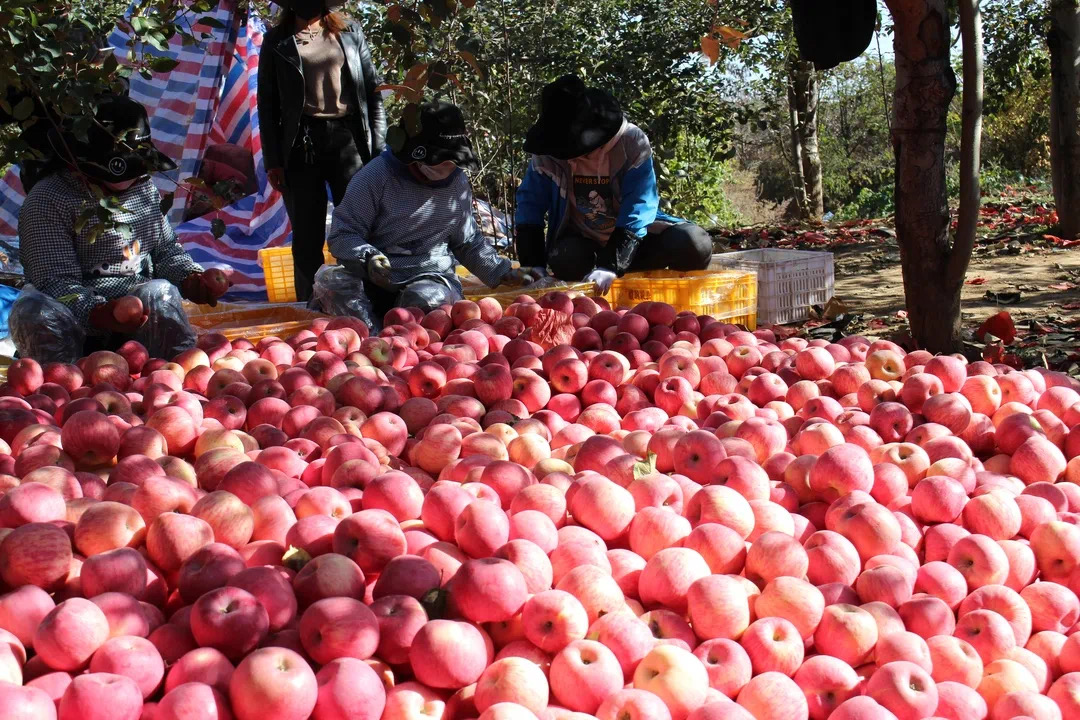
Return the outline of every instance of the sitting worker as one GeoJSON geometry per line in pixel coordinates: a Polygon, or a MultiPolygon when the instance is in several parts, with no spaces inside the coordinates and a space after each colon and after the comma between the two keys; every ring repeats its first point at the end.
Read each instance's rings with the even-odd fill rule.
{"type": "Polygon", "coordinates": [[[175,169],[175,165],[152,145],[146,110],[128,98],[111,98],[100,105],[86,141],[53,131],[49,137],[56,155],[65,165],[38,181],[25,200],[19,216],[20,257],[27,281],[33,286],[16,301],[11,314],[12,336],[20,355],[44,361],[70,362],[94,350],[115,349],[131,338],[143,343],[153,357],[170,358],[195,344],[196,336],[183,311],[181,297],[196,303],[214,305],[229,285],[219,277],[210,276],[184,251],[161,209],[161,197],[150,177],[151,171],[175,169]]]}
{"type": "Polygon", "coordinates": [[[524,148],[532,155],[524,180],[517,191],[516,236],[518,256],[523,267],[547,267],[556,278],[568,281],[590,280],[606,293],[614,279],[630,271],[669,269],[685,271],[706,269],[711,259],[712,247],[710,235],[701,227],[661,213],[649,139],[641,129],[627,121],[616,99],[604,90],[586,87],[580,78],[569,74],[543,88],[539,121],[528,131],[524,148]]]}
{"type": "Polygon", "coordinates": [[[473,198],[470,182],[462,168],[476,168],[477,162],[460,108],[442,101],[420,106],[418,132],[409,136],[404,119],[396,134],[404,140],[396,151],[388,148],[358,172],[350,182],[342,203],[335,209],[328,242],[331,253],[351,274],[361,279],[377,319],[394,307],[415,307],[428,311],[464,298],[456,270],[459,261],[489,287],[527,282],[531,274],[512,267],[509,260],[500,256],[481,233],[473,216],[473,198]]]}

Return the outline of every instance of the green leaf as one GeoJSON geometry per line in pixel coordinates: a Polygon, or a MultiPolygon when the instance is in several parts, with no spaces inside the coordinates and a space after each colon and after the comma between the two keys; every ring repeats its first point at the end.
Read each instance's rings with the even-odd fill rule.
{"type": "Polygon", "coordinates": [[[656,453],[648,452],[646,460],[635,463],[633,470],[635,479],[639,479],[656,473],[656,463],[657,457],[656,453]]]}
{"type": "Polygon", "coordinates": [[[179,65],[179,61],[169,57],[155,57],[149,60],[149,67],[155,72],[162,73],[169,73],[179,65]]]}
{"type": "Polygon", "coordinates": [[[282,564],[293,571],[298,572],[312,560],[312,556],[304,550],[291,545],[282,557],[282,564]]]}
{"type": "Polygon", "coordinates": [[[213,28],[222,30],[226,29],[224,24],[219,20],[212,16],[204,16],[197,21],[197,24],[201,24],[213,28]]]}
{"type": "Polygon", "coordinates": [[[87,243],[91,245],[95,244],[106,228],[100,223],[92,227],[87,238],[87,243]]]}
{"type": "Polygon", "coordinates": [[[449,597],[446,591],[439,588],[435,588],[425,593],[421,600],[421,604],[424,608],[430,620],[439,619],[445,617],[449,597]]]}
{"type": "Polygon", "coordinates": [[[227,228],[225,222],[218,217],[211,222],[211,232],[215,239],[220,239],[225,233],[227,228]]]}
{"type": "Polygon", "coordinates": [[[15,119],[20,122],[29,118],[33,112],[34,108],[34,103],[33,99],[29,97],[25,97],[13,107],[12,114],[15,119]]]}

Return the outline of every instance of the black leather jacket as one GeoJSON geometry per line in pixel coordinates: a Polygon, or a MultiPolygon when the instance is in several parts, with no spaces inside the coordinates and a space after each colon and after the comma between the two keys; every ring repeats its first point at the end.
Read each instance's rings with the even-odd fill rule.
{"type": "MultiPolygon", "coordinates": [[[[305,103],[305,86],[301,61],[293,34],[279,25],[266,32],[263,41],[258,70],[258,105],[264,162],[267,169],[284,168],[299,132],[305,103]]],[[[350,90],[355,93],[354,100],[361,132],[357,144],[364,164],[383,151],[386,128],[386,118],[381,95],[376,89],[382,82],[374,66],[367,41],[359,25],[352,22],[339,36],[345,53],[346,69],[351,79],[350,90]],[[369,140],[366,144],[359,141],[365,134],[369,140]]]]}

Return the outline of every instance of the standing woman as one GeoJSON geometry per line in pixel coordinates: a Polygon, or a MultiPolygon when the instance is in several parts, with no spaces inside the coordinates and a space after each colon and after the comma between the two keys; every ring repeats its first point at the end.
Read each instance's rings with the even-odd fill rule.
{"type": "Polygon", "coordinates": [[[322,264],[326,227],[327,184],[335,206],[341,202],[352,175],[383,150],[386,122],[381,96],[377,89],[381,82],[372,60],[368,44],[359,25],[331,9],[341,4],[338,0],[284,0],[285,9],[278,24],[264,36],[258,71],[258,100],[263,154],[269,182],[284,195],[293,233],[294,280],[299,301],[308,300],[316,272],[322,264]]]}

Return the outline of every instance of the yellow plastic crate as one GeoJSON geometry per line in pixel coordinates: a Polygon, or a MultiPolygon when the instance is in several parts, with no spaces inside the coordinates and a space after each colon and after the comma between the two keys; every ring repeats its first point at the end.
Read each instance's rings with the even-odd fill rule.
{"type": "Polygon", "coordinates": [[[284,338],[298,331],[310,328],[315,320],[327,316],[307,309],[300,304],[258,305],[232,304],[221,303],[216,309],[203,306],[189,309],[185,303],[191,324],[200,335],[212,332],[223,334],[230,340],[244,338],[254,341],[272,335],[284,338]]]}
{"type": "Polygon", "coordinates": [[[615,281],[607,297],[611,305],[632,307],[642,302],[662,302],[670,304],[680,311],[688,310],[733,324],[742,325],[752,330],[757,326],[757,278],[755,273],[732,271],[696,271],[690,272],[655,271],[629,274],[615,281]]]}
{"type": "MultiPolygon", "coordinates": [[[[282,247],[266,248],[259,251],[259,263],[264,271],[268,299],[270,303],[291,303],[296,301],[297,297],[295,288],[294,271],[291,245],[282,247]]],[[[331,254],[328,248],[324,243],[323,254],[325,263],[329,265],[336,264],[336,260],[331,254]]]]}
{"type": "Polygon", "coordinates": [[[512,304],[520,295],[527,295],[536,299],[550,292],[565,292],[573,296],[581,294],[591,295],[595,293],[597,287],[591,283],[568,283],[532,289],[526,287],[504,286],[492,289],[482,285],[463,284],[463,288],[466,299],[476,301],[486,297],[493,297],[505,308],[512,304]]]}

